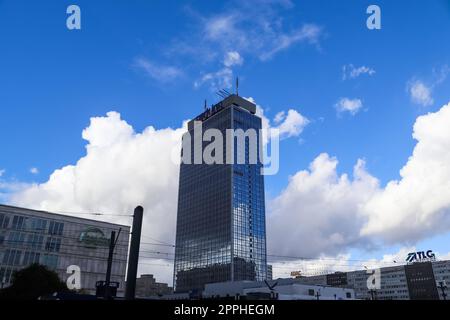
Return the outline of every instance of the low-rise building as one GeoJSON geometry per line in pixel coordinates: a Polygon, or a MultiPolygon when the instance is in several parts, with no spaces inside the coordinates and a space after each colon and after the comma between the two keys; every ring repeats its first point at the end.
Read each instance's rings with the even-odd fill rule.
{"type": "Polygon", "coordinates": [[[351,300],[355,299],[355,293],[353,289],[347,288],[334,287],[326,285],[315,285],[301,284],[294,279],[279,279],[267,282],[249,281],[240,281],[216,283],[206,284],[203,292],[202,297],[206,299],[220,299],[227,298],[240,300],[244,299],[266,299],[289,300],[351,300]]]}
{"type": "Polygon", "coordinates": [[[271,265],[267,265],[267,280],[272,280],[273,278],[273,266],[271,265]]]}
{"type": "Polygon", "coordinates": [[[136,292],[135,296],[138,298],[142,298],[155,296],[170,295],[173,291],[172,287],[169,287],[167,283],[162,283],[156,282],[156,280],[152,274],[144,274],[136,279],[136,292]]]}
{"type": "Polygon", "coordinates": [[[450,282],[450,260],[444,261],[431,261],[417,262],[404,265],[385,267],[375,270],[361,270],[346,272],[338,272],[330,274],[313,276],[301,276],[294,279],[299,283],[305,284],[326,285],[340,287],[350,288],[354,289],[356,298],[361,299],[394,300],[433,300],[444,299],[444,293],[449,294],[444,287],[450,282]],[[378,273],[380,279],[376,279],[378,273]],[[367,282],[375,281],[371,284],[367,282]]]}

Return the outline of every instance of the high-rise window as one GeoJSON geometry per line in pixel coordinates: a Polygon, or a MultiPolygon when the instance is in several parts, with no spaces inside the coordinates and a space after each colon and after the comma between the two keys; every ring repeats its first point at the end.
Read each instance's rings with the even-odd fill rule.
{"type": "Polygon", "coordinates": [[[7,229],[9,224],[9,217],[3,213],[0,213],[0,229],[7,229]]]}
{"type": "Polygon", "coordinates": [[[11,249],[7,249],[4,254],[2,263],[5,265],[13,266],[17,266],[20,265],[21,261],[21,259],[22,251],[18,250],[11,249]]]}
{"type": "Polygon", "coordinates": [[[58,264],[58,256],[56,255],[45,254],[41,256],[40,263],[50,268],[51,269],[56,269],[58,264]]]}
{"type": "Polygon", "coordinates": [[[21,216],[14,216],[13,218],[12,225],[12,229],[17,230],[25,229],[25,221],[26,221],[25,217],[21,216]]]}
{"type": "Polygon", "coordinates": [[[24,232],[20,232],[14,231],[9,234],[9,239],[8,241],[9,245],[14,246],[21,246],[24,244],[26,235],[24,232]]]}
{"type": "Polygon", "coordinates": [[[51,221],[50,220],[49,229],[49,234],[53,235],[57,235],[61,236],[63,232],[63,230],[64,224],[59,222],[51,221]]]}
{"type": "Polygon", "coordinates": [[[59,252],[60,250],[61,242],[61,238],[49,237],[48,236],[45,246],[45,250],[51,252],[59,252]]]}
{"type": "MultiPolygon", "coordinates": [[[[223,146],[223,164],[193,164],[181,163],[180,173],[175,255],[174,285],[177,292],[187,292],[193,290],[203,290],[205,283],[245,280],[265,280],[267,275],[264,187],[264,178],[261,174],[262,163],[249,163],[250,146],[247,140],[244,149],[234,148],[234,163],[227,163],[226,142],[223,146]],[[238,156],[245,156],[245,164],[236,164],[238,156]]],[[[202,130],[217,129],[226,137],[226,129],[254,129],[260,138],[261,119],[254,114],[255,105],[235,95],[231,95],[197,118],[202,120],[202,130]]],[[[191,138],[191,150],[194,150],[193,121],[187,125],[191,138]]],[[[194,155],[191,151],[191,163],[194,163],[194,155]]],[[[203,149],[209,144],[202,142],[203,149]]],[[[260,139],[256,139],[257,145],[260,139]]]]}
{"type": "Polygon", "coordinates": [[[39,263],[40,255],[40,253],[36,252],[32,252],[26,251],[28,252],[25,252],[23,261],[23,265],[26,266],[36,263],[39,263]]]}
{"type": "Polygon", "coordinates": [[[46,230],[47,226],[47,220],[38,218],[33,218],[31,222],[31,229],[34,231],[43,232],[46,230]]]}
{"type": "Polygon", "coordinates": [[[27,239],[28,245],[31,249],[39,250],[42,249],[43,242],[44,240],[44,236],[39,234],[31,233],[28,236],[28,241],[27,239]]]}

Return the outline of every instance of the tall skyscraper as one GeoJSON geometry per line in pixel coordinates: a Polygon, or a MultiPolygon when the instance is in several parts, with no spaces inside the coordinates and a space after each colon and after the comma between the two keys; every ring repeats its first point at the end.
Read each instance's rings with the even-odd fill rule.
{"type": "MultiPolygon", "coordinates": [[[[249,161],[254,147],[259,151],[262,147],[260,141],[261,118],[255,115],[256,105],[236,95],[230,95],[188,123],[188,131],[183,138],[183,156],[191,160],[191,163],[181,163],[180,170],[174,273],[174,287],[176,292],[188,292],[192,290],[202,290],[205,283],[246,280],[265,280],[267,275],[264,182],[264,176],[260,173],[263,166],[259,156],[256,162],[249,161]],[[200,120],[202,132],[211,129],[218,129],[224,138],[222,143],[223,157],[223,164],[208,164],[203,158],[200,164],[194,164],[196,144],[203,137],[196,132],[200,120]],[[257,133],[256,146],[247,136],[244,149],[237,148],[238,138],[234,137],[226,143],[227,131],[241,128],[244,133],[253,130],[257,133]],[[227,161],[227,152],[231,142],[234,147],[231,157],[234,161],[227,161]],[[245,164],[236,160],[245,154],[245,164]],[[190,147],[191,151],[187,154],[185,149],[190,147]]],[[[211,142],[220,142],[210,138],[210,142],[203,142],[199,145],[203,153],[211,142]]]]}

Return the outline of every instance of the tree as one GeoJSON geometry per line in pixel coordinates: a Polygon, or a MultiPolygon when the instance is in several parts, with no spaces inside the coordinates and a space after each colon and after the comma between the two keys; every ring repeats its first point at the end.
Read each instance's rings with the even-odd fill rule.
{"type": "Polygon", "coordinates": [[[13,275],[13,280],[11,286],[0,291],[0,299],[34,300],[42,296],[52,294],[55,292],[66,292],[68,289],[65,283],[61,281],[56,272],[50,270],[45,266],[37,264],[33,264],[25,268],[15,272],[13,275]]]}

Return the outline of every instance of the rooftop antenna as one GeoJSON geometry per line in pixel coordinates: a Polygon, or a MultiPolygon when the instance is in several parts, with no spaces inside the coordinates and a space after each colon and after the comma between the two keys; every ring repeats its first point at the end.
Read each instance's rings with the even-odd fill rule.
{"type": "Polygon", "coordinates": [[[236,95],[239,96],[239,79],[240,78],[236,77],[236,95]]]}
{"type": "Polygon", "coordinates": [[[230,94],[226,91],[224,89],[220,89],[220,90],[216,92],[217,95],[224,99],[228,97],[230,94]]]}
{"type": "Polygon", "coordinates": [[[222,92],[226,93],[228,96],[232,94],[231,93],[225,89],[222,89],[222,92]]]}
{"type": "Polygon", "coordinates": [[[218,91],[217,90],[216,95],[222,98],[224,98],[223,93],[222,95],[221,91],[218,91]]]}
{"type": "Polygon", "coordinates": [[[204,109],[206,112],[207,108],[207,101],[205,98],[204,103],[204,109]]]}

